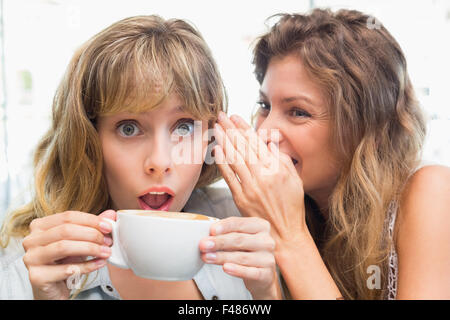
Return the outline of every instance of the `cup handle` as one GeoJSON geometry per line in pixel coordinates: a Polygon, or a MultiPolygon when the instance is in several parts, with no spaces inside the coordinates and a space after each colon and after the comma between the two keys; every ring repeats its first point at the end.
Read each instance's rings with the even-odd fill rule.
{"type": "Polygon", "coordinates": [[[111,264],[117,267],[125,269],[129,269],[129,267],[126,262],[126,259],[120,248],[118,233],[118,223],[115,221],[107,218],[103,218],[113,225],[112,226],[112,234],[113,244],[111,247],[111,254],[107,261],[111,264]]]}

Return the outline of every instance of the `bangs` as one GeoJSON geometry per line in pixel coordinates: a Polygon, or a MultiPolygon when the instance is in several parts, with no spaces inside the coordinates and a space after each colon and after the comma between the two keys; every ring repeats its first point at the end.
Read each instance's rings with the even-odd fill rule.
{"type": "Polygon", "coordinates": [[[205,58],[209,53],[203,52],[193,44],[189,42],[180,43],[180,38],[153,32],[152,34],[144,33],[136,35],[134,39],[127,39],[108,43],[98,54],[90,67],[89,75],[85,85],[85,100],[91,100],[84,107],[96,116],[110,115],[122,112],[139,113],[148,111],[158,107],[170,94],[177,94],[183,103],[183,110],[199,120],[216,120],[219,111],[225,109],[225,92],[220,78],[210,60],[205,58]]]}
{"type": "Polygon", "coordinates": [[[105,68],[105,72],[106,76],[98,78],[99,89],[97,93],[98,98],[98,115],[110,115],[122,112],[137,113],[145,112],[155,108],[173,91],[173,76],[171,71],[168,66],[158,62],[153,59],[149,61],[141,57],[133,56],[125,57],[117,57],[117,60],[123,60],[123,62],[118,62],[116,66],[109,66],[105,68]]]}

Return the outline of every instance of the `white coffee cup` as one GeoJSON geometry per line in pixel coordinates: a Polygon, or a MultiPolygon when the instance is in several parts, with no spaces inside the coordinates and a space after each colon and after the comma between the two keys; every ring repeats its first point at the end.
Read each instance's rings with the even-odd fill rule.
{"type": "Polygon", "coordinates": [[[112,225],[112,234],[113,242],[111,255],[108,260],[111,265],[126,269],[131,269],[137,276],[151,279],[171,281],[191,280],[204,264],[200,256],[199,244],[200,240],[209,235],[210,226],[220,219],[202,215],[182,212],[170,212],[139,210],[118,210],[116,221],[108,219],[112,225]]]}

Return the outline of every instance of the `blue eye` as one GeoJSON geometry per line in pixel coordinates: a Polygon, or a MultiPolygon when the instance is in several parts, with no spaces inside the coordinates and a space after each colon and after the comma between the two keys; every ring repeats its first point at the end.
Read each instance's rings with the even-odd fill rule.
{"type": "Polygon", "coordinates": [[[135,136],[138,132],[139,134],[139,129],[135,123],[130,122],[126,122],[121,124],[118,126],[119,131],[122,136],[128,137],[135,136]]]}
{"type": "Polygon", "coordinates": [[[307,112],[303,110],[294,108],[294,109],[291,110],[290,113],[293,117],[310,117],[311,115],[307,112]]]}
{"type": "Polygon", "coordinates": [[[180,136],[186,136],[191,135],[194,131],[194,125],[193,120],[183,120],[183,121],[176,125],[174,132],[176,134],[180,136]]]}

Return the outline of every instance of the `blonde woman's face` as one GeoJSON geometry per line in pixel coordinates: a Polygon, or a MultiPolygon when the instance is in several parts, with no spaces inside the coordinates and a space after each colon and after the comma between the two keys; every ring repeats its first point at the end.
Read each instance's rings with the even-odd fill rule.
{"type": "Polygon", "coordinates": [[[160,107],[141,114],[127,113],[121,113],[110,116],[98,117],[97,128],[102,146],[104,161],[104,174],[106,178],[109,193],[115,210],[126,209],[145,209],[171,211],[179,211],[183,208],[190,196],[200,176],[201,171],[207,148],[208,139],[202,139],[203,135],[207,129],[207,121],[195,121],[190,114],[182,110],[183,103],[177,95],[172,94],[164,100],[160,107]]]}
{"type": "MultiPolygon", "coordinates": [[[[305,192],[317,201],[322,201],[328,197],[335,184],[339,170],[331,142],[330,122],[325,101],[320,89],[311,80],[298,57],[291,55],[283,58],[272,58],[270,62],[263,82],[260,89],[260,108],[257,116],[256,127],[260,133],[274,129],[279,130],[279,149],[292,158],[298,173],[303,182],[305,192]]],[[[270,133],[261,135],[270,137],[270,133]]]]}

